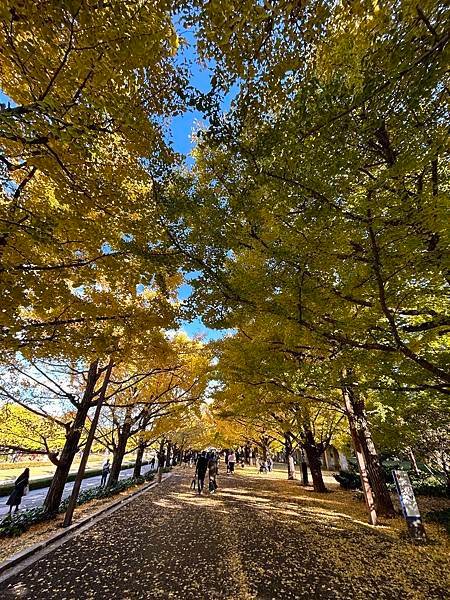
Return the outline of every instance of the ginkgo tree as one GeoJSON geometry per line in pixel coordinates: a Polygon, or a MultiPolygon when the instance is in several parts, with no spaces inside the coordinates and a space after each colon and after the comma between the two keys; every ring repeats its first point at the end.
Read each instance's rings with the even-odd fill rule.
{"type": "Polygon", "coordinates": [[[448,395],[448,340],[445,215],[445,200],[448,189],[448,168],[445,161],[446,51],[449,39],[444,24],[448,10],[437,0],[422,8],[407,2],[385,4],[317,5],[318,11],[290,5],[259,7],[253,18],[268,29],[252,32],[247,20],[240,21],[231,6],[218,16],[212,7],[202,15],[201,44],[232,71],[240,86],[228,115],[215,114],[210,126],[199,132],[192,177],[182,174],[160,193],[168,211],[167,224],[174,249],[183,252],[198,275],[191,300],[210,326],[236,328],[256,318],[282,336],[281,347],[298,360],[324,362],[327,387],[342,391],[350,418],[365,455],[379,506],[392,513],[392,504],[383,481],[365,410],[367,390],[394,390],[407,403],[411,393],[432,392],[448,395]],[[283,24],[296,17],[302,19],[299,61],[284,63],[292,33],[283,24]],[[278,61],[284,74],[272,80],[265,68],[278,61]],[[224,30],[210,35],[206,25],[220,20],[224,30]],[[175,195],[182,198],[177,213],[175,195]]]}
{"type": "Polygon", "coordinates": [[[181,419],[185,411],[190,410],[201,404],[208,380],[210,356],[201,342],[189,339],[185,334],[179,333],[167,340],[167,349],[164,355],[157,353],[154,357],[144,356],[137,362],[129,364],[124,361],[112,375],[119,380],[130,381],[126,388],[116,392],[114,379],[111,386],[112,392],[106,395],[105,405],[96,439],[113,453],[113,458],[108,485],[117,483],[124,455],[138,450],[138,462],[142,460],[144,449],[161,436],[161,418],[167,423],[170,418],[177,424],[175,428],[182,428],[181,419]]]}
{"type": "Polygon", "coordinates": [[[30,0],[25,2],[4,2],[0,10],[0,46],[2,50],[2,90],[12,100],[0,107],[1,221],[0,243],[2,352],[34,347],[47,338],[65,334],[70,326],[86,320],[111,318],[106,299],[99,293],[98,285],[129,293],[137,284],[150,285],[156,277],[164,287],[166,275],[177,272],[172,255],[164,250],[162,233],[158,223],[158,211],[153,198],[153,180],[176,158],[164,140],[163,120],[181,110],[185,72],[174,63],[179,41],[171,20],[170,7],[164,3],[108,2],[37,3],[30,0]],[[82,297],[90,295],[93,300],[88,308],[82,297]]]}
{"type": "Polygon", "coordinates": [[[261,437],[269,437],[284,445],[288,467],[289,478],[293,478],[293,463],[290,459],[296,446],[305,450],[311,472],[315,491],[322,492],[326,490],[321,471],[321,457],[332,441],[333,437],[342,427],[342,422],[345,415],[340,398],[339,390],[327,390],[325,384],[321,390],[320,379],[314,379],[314,368],[307,363],[294,361],[278,347],[276,337],[267,339],[267,329],[263,335],[250,336],[253,330],[259,331],[259,324],[252,323],[245,330],[223,340],[218,346],[219,359],[216,376],[222,385],[216,395],[217,405],[213,405],[220,414],[249,423],[250,427],[260,431],[261,437]]]}

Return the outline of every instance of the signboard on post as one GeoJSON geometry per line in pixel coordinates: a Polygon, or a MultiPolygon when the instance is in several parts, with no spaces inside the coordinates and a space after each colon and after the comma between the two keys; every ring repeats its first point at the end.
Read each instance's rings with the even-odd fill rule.
{"type": "Polygon", "coordinates": [[[409,476],[406,471],[393,470],[394,478],[404,517],[406,519],[409,531],[412,537],[418,540],[425,540],[426,538],[425,530],[421,518],[420,513],[409,476]]]}

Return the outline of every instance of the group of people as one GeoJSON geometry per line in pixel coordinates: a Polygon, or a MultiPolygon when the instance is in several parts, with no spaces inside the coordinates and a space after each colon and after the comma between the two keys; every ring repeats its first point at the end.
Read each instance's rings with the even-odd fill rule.
{"type": "MultiPolygon", "coordinates": [[[[198,453],[191,452],[185,455],[183,462],[186,466],[195,464],[195,473],[192,487],[197,488],[198,494],[202,494],[204,489],[206,475],[208,472],[209,479],[208,488],[211,493],[215,493],[218,487],[217,481],[219,458],[219,454],[215,451],[205,451],[198,453]]],[[[27,467],[22,474],[17,478],[14,484],[14,488],[6,503],[9,507],[9,516],[15,506],[15,512],[18,512],[23,496],[28,494],[30,471],[27,467]]],[[[236,464],[244,465],[244,454],[232,449],[223,451],[227,474],[232,475],[235,471],[236,464]]],[[[273,461],[270,456],[265,460],[259,458],[259,473],[266,473],[271,471],[273,466],[273,461]]],[[[104,463],[102,467],[101,481],[100,486],[105,486],[111,469],[110,462],[108,458],[104,463]]],[[[150,467],[154,470],[155,462],[154,456],[150,462],[150,467]]],[[[256,459],[254,463],[256,467],[256,459]]]]}
{"type": "MultiPolygon", "coordinates": [[[[217,478],[219,468],[220,454],[216,451],[207,451],[205,450],[199,453],[195,452],[187,452],[183,458],[183,463],[185,467],[195,464],[195,472],[191,487],[197,490],[198,494],[202,494],[204,489],[207,472],[209,476],[209,483],[208,488],[211,493],[215,493],[218,487],[217,478]]],[[[233,449],[226,449],[222,453],[226,468],[226,475],[232,475],[235,471],[235,466],[238,464],[243,468],[245,464],[245,457],[244,453],[233,449]]],[[[270,456],[265,459],[262,458],[258,460],[252,461],[253,465],[259,468],[259,473],[267,473],[272,471],[273,465],[273,460],[270,456]]]]}
{"type": "Polygon", "coordinates": [[[217,483],[218,467],[218,455],[213,451],[210,452],[204,451],[197,456],[195,473],[193,481],[193,488],[196,484],[199,495],[203,493],[206,474],[208,471],[209,477],[209,492],[214,494],[218,487],[217,483]]]}
{"type": "Polygon", "coordinates": [[[264,473],[271,472],[273,467],[273,460],[270,456],[265,460],[261,458],[259,461],[259,471],[260,473],[264,473]]]}
{"type": "Polygon", "coordinates": [[[247,455],[241,450],[224,450],[224,457],[228,475],[234,473],[235,467],[237,465],[244,469],[245,463],[258,467],[260,473],[265,472],[263,473],[271,472],[273,467],[273,460],[269,455],[266,459],[258,458],[255,452],[251,451],[247,455]]]}

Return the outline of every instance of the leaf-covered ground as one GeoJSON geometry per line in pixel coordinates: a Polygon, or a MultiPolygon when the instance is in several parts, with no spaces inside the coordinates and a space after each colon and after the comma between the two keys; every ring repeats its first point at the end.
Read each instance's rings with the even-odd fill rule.
{"type": "Polygon", "coordinates": [[[230,477],[222,475],[218,494],[197,497],[189,488],[192,473],[179,471],[166,482],[74,538],[8,582],[0,592],[3,598],[75,600],[92,599],[178,599],[182,600],[217,599],[239,600],[262,599],[344,598],[353,600],[414,599],[440,600],[447,597],[449,564],[444,535],[437,526],[430,526],[431,543],[424,547],[415,547],[402,537],[402,522],[398,519],[383,527],[375,529],[366,524],[363,504],[353,500],[351,494],[339,491],[322,496],[300,487],[297,482],[272,479],[246,472],[230,477]]]}

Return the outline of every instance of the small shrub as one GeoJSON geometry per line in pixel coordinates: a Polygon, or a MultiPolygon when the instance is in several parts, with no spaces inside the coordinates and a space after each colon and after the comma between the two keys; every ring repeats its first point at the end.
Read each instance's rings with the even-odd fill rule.
{"type": "Polygon", "coordinates": [[[334,474],[333,476],[343,489],[354,490],[361,489],[361,482],[359,474],[354,472],[350,471],[341,470],[338,474],[334,474]]]}
{"type": "Polygon", "coordinates": [[[434,522],[438,523],[444,527],[450,536],[450,508],[445,509],[427,512],[424,518],[425,522],[434,522]]]}
{"type": "Polygon", "coordinates": [[[442,480],[438,478],[433,475],[418,477],[410,474],[412,484],[414,491],[417,495],[425,495],[439,497],[444,497],[448,496],[448,489],[446,485],[442,480]]]}
{"type": "Polygon", "coordinates": [[[3,521],[0,524],[0,537],[12,537],[19,536],[23,533],[28,530],[30,526],[44,521],[49,519],[49,517],[44,511],[43,507],[38,507],[36,508],[27,510],[20,513],[5,517],[3,521]]]}

